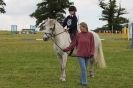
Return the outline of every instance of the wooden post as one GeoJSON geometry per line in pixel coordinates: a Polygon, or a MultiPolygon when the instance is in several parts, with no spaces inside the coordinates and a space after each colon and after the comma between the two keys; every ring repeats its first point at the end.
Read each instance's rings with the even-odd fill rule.
{"type": "Polygon", "coordinates": [[[132,40],[131,48],[133,48],[133,22],[132,25],[132,37],[131,42],[132,40]]]}

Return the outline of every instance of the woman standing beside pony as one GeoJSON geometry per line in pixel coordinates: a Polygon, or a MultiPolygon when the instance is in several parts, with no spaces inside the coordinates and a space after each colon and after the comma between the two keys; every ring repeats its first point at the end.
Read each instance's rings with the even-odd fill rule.
{"type": "Polygon", "coordinates": [[[88,32],[88,27],[86,23],[85,22],[81,22],[83,23],[80,23],[80,30],[81,32],[77,34],[77,35],[70,45],[70,46],[63,50],[63,51],[68,52],[66,51],[71,51],[76,45],[77,51],[77,53],[76,54],[78,58],[81,69],[81,79],[80,81],[81,85],[86,86],[87,86],[88,83],[87,78],[88,78],[87,75],[87,68],[89,59],[93,57],[94,55],[94,48],[95,50],[94,39],[93,34],[90,32],[88,32]]]}

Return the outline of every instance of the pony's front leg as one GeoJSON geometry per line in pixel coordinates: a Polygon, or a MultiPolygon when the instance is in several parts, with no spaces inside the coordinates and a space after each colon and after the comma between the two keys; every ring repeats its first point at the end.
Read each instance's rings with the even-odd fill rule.
{"type": "Polygon", "coordinates": [[[60,76],[60,80],[64,79],[63,78],[63,74],[61,73],[63,73],[62,66],[63,61],[62,56],[60,53],[57,53],[57,55],[59,62],[61,70],[60,76]]]}
{"type": "Polygon", "coordinates": [[[66,69],[67,57],[68,56],[67,53],[64,53],[62,56],[61,71],[61,75],[60,80],[62,81],[66,81],[66,69]]]}
{"type": "Polygon", "coordinates": [[[65,70],[67,61],[67,54],[65,53],[61,54],[57,53],[57,54],[59,61],[61,69],[61,73],[60,78],[61,81],[66,81],[66,74],[65,70]]]}

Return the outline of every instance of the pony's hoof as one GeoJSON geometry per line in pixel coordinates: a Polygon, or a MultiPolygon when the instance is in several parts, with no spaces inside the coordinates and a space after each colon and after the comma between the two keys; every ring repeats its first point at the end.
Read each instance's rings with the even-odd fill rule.
{"type": "Polygon", "coordinates": [[[92,78],[96,77],[94,75],[90,75],[91,79],[92,78]]]}
{"type": "Polygon", "coordinates": [[[60,78],[61,81],[64,82],[67,80],[64,78],[60,78]]]}

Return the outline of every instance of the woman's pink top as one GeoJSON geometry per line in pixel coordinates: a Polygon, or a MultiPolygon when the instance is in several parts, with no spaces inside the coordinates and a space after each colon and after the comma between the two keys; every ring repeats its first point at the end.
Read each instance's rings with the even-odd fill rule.
{"type": "Polygon", "coordinates": [[[76,45],[77,50],[77,54],[76,52],[77,56],[84,57],[89,57],[94,55],[94,46],[95,48],[94,43],[94,38],[92,33],[88,32],[81,32],[77,34],[75,38],[70,45],[70,46],[63,50],[65,51],[67,51],[65,52],[72,50],[76,45]]]}

